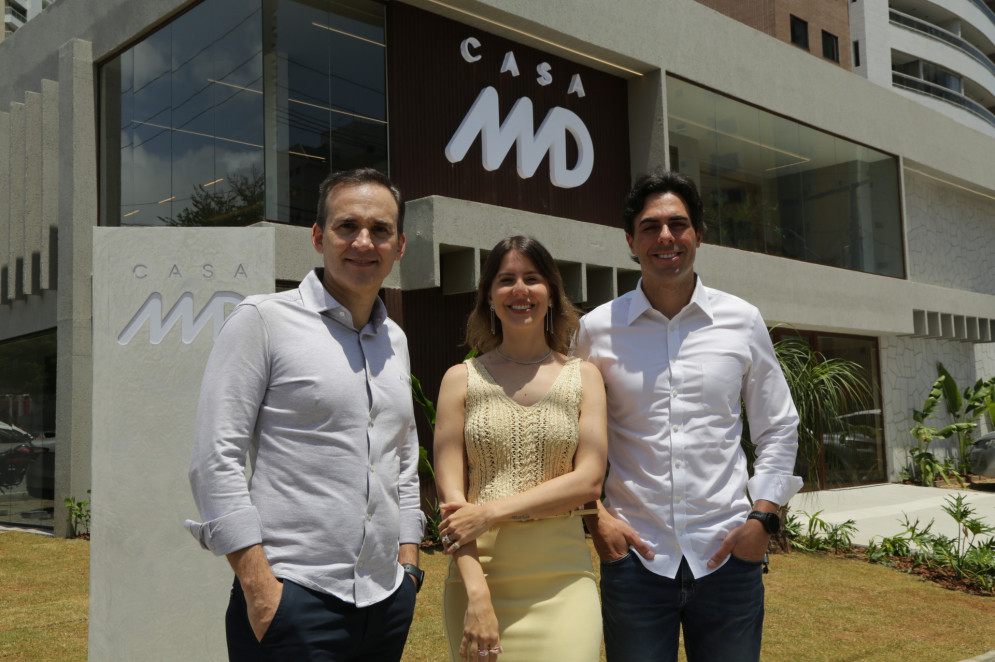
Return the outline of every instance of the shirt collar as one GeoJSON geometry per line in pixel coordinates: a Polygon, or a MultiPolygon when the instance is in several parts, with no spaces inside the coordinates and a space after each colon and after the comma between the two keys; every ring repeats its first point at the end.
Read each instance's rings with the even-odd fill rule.
{"type": "MultiPolygon", "coordinates": [[[[709,319],[713,319],[711,303],[706,289],[699,275],[695,273],[696,281],[690,302],[675,318],[684,315],[688,309],[693,307],[702,311],[709,319]]],[[[639,317],[650,310],[655,310],[642,289],[643,279],[640,278],[631,298],[626,322],[629,326],[639,317]]]]}
{"type": "MultiPolygon", "coordinates": [[[[334,319],[338,320],[339,315],[327,315],[340,310],[344,310],[350,322],[345,325],[353,328],[351,315],[347,309],[333,297],[323,285],[323,267],[315,267],[301,282],[299,287],[304,307],[320,314],[325,314],[334,319]]],[[[378,331],[385,321],[387,317],[386,309],[381,299],[377,297],[373,307],[368,325],[372,326],[373,331],[378,331]]]]}

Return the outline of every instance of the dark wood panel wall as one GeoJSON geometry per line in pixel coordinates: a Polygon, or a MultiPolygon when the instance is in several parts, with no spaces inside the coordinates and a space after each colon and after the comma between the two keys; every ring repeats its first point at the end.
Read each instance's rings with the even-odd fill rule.
{"type": "MultiPolygon", "coordinates": [[[[630,184],[628,135],[627,84],[624,79],[589,68],[404,4],[396,2],[389,4],[387,25],[388,107],[391,175],[408,199],[439,195],[611,226],[619,225],[621,204],[630,184]],[[445,148],[482,90],[488,86],[498,90],[500,118],[503,122],[518,99],[527,98],[532,101],[534,130],[538,130],[550,110],[557,106],[572,111],[583,121],[594,146],[593,173],[581,186],[563,189],[551,183],[548,155],[531,178],[522,179],[516,169],[516,146],[510,149],[498,170],[488,171],[482,165],[481,139],[479,135],[463,160],[453,164],[445,157],[445,148]],[[472,36],[481,43],[471,51],[481,59],[468,63],[461,54],[461,42],[472,36]],[[500,71],[509,53],[513,54],[520,75],[500,71]],[[537,66],[548,63],[551,82],[541,86],[537,66]],[[575,75],[579,76],[585,96],[568,92],[575,75]]],[[[567,133],[568,166],[576,164],[576,141],[567,133]]]]}

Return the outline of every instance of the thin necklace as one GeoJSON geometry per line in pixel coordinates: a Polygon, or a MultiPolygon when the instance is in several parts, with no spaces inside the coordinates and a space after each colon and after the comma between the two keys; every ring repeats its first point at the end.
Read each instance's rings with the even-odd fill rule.
{"type": "Polygon", "coordinates": [[[540,358],[535,360],[529,361],[518,360],[507,355],[502,352],[498,346],[494,349],[498,355],[510,362],[521,365],[535,365],[543,362],[551,356],[553,350],[550,348],[548,352],[540,358]]]}

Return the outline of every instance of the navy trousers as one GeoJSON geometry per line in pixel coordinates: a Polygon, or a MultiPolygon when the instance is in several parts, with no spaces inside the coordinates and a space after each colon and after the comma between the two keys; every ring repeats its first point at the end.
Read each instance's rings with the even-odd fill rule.
{"type": "Polygon", "coordinates": [[[683,628],[684,646],[688,662],[755,662],[759,661],[764,611],[764,592],[761,563],[746,561],[733,556],[718,570],[699,579],[694,578],[686,561],[682,561],[674,579],[658,576],[646,569],[631,550],[628,555],[615,561],[601,564],[601,596],[607,661],[612,662],[677,662],[680,632],[683,628]]]}
{"type": "Polygon", "coordinates": [[[401,658],[414,611],[416,591],[413,581],[405,577],[400,587],[388,599],[362,609],[330,595],[308,589],[288,580],[283,580],[283,594],[273,620],[261,641],[257,641],[249,622],[244,594],[237,577],[234,582],[226,618],[226,633],[230,662],[271,662],[294,661],[335,662],[398,662],[401,658]]]}

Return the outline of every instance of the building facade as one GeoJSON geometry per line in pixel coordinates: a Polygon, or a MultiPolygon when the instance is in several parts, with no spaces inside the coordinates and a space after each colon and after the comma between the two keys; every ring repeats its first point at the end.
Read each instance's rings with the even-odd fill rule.
{"type": "MultiPolygon", "coordinates": [[[[433,398],[443,371],[466,353],[461,338],[482,261],[495,242],[510,234],[531,234],[548,246],[558,261],[571,299],[587,310],[636,286],[638,276],[620,228],[621,201],[631,181],[642,172],[671,167],[691,175],[702,190],[709,228],[696,262],[703,282],[754,302],[777,334],[797,334],[820,352],[860,363],[873,387],[871,401],[852,408],[853,435],[825,440],[800,468],[813,488],[897,480],[906,466],[913,408],[920,408],[941,361],[962,385],[995,374],[995,135],[982,117],[894,82],[905,53],[964,73],[963,94],[988,85],[983,66],[948,42],[908,33],[909,7],[866,2],[829,3],[817,14],[798,13],[811,3],[783,3],[751,20],[723,15],[718,3],[466,1],[236,0],[60,0],[0,44],[0,410],[1,453],[20,448],[31,457],[2,455],[10,469],[0,492],[0,522],[65,530],[62,499],[93,491],[94,566],[91,570],[91,653],[110,651],[148,626],[121,620],[121,633],[108,630],[112,586],[134,573],[133,587],[150,581],[146,564],[126,559],[166,551],[174,564],[224,576],[224,563],[210,565],[179,524],[195,513],[184,482],[194,402],[212,330],[242,295],[294,286],[319,259],[308,243],[319,183],[331,169],[370,165],[389,171],[409,200],[406,255],[385,284],[384,300],[410,340],[413,371],[433,398]],[[792,38],[792,16],[807,23],[808,54],[792,38]],[[964,59],[957,70],[942,55],[964,59]]],[[[961,16],[960,36],[973,43],[995,31],[995,20],[973,0],[944,0],[936,5],[961,16]]],[[[184,615],[183,587],[208,597],[217,585],[190,577],[164,609],[184,615]]],[[[178,616],[176,625],[196,641],[208,636],[178,616]]]]}
{"type": "Polygon", "coordinates": [[[857,0],[849,5],[854,56],[861,60],[854,63],[854,71],[876,83],[923,104],[990,136],[995,136],[995,4],[989,0],[890,0],[886,3],[857,0]]]}

